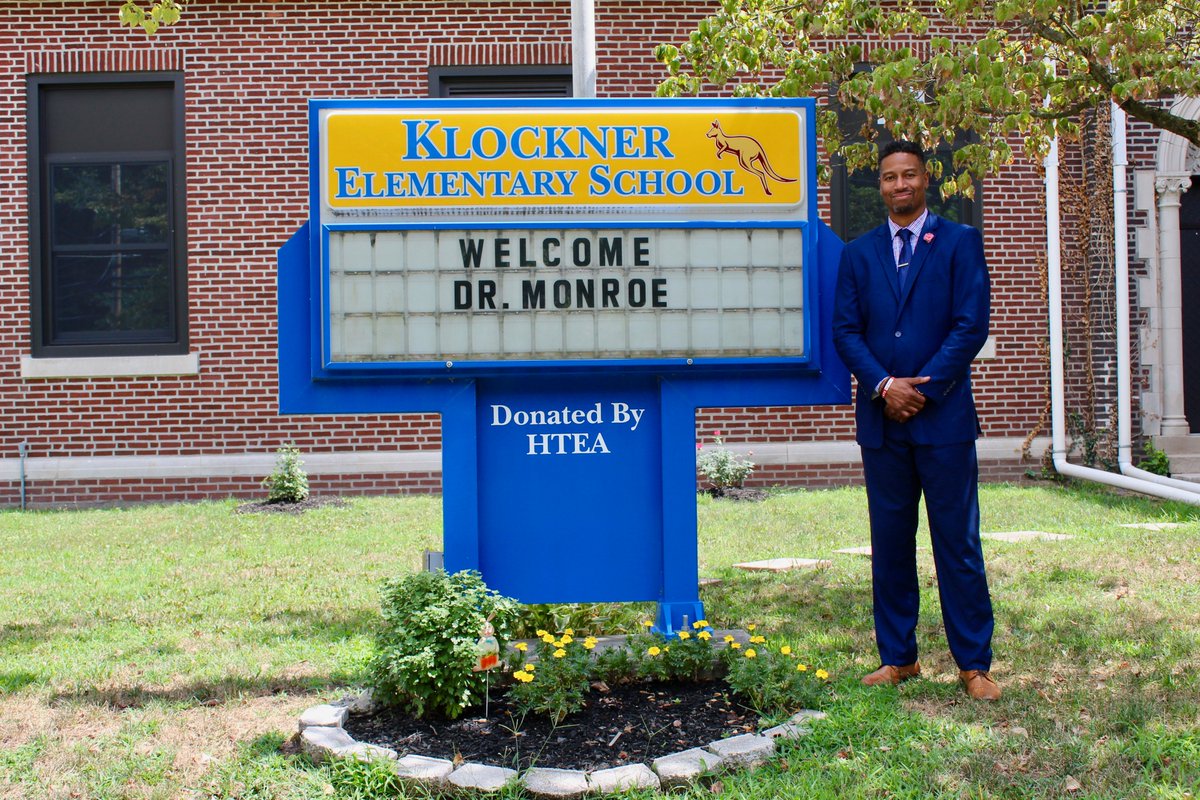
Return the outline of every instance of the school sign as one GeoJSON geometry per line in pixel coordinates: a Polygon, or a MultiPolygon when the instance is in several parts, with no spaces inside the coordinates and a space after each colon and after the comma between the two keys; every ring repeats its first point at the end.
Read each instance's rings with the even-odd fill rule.
{"type": "Polygon", "coordinates": [[[479,568],[490,586],[527,602],[660,601],[659,626],[667,632],[704,615],[697,593],[694,414],[697,407],[850,402],[848,375],[833,354],[828,328],[839,243],[816,217],[813,101],[337,101],[310,102],[310,220],[280,252],[280,402],[283,413],[437,412],[443,416],[444,555],[447,569],[479,568]]]}

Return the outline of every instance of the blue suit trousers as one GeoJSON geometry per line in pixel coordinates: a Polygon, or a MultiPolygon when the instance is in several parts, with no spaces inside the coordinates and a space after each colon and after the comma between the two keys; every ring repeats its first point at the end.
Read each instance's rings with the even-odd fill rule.
{"type": "Polygon", "coordinates": [[[883,664],[908,665],[918,660],[916,629],[919,607],[919,587],[916,564],[916,538],[920,497],[925,497],[944,625],[950,650],[960,669],[990,669],[994,620],[981,549],[978,492],[978,467],[974,441],[951,444],[923,445],[912,442],[901,425],[888,421],[882,448],[862,448],[871,528],[874,617],[878,649],[883,664]]]}

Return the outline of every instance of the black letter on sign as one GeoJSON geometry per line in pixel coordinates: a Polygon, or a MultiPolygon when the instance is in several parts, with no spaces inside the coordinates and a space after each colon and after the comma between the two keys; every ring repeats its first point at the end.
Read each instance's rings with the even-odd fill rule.
{"type": "Polygon", "coordinates": [[[618,236],[611,239],[607,237],[601,237],[599,241],[599,266],[622,266],[623,262],[622,253],[622,238],[618,236]]]}
{"type": "Polygon", "coordinates": [[[643,279],[631,279],[628,285],[628,303],[630,307],[639,308],[644,306],[646,302],[646,285],[643,279]]]}
{"type": "Polygon", "coordinates": [[[544,309],[546,305],[546,301],[545,280],[540,280],[532,281],[526,280],[522,282],[522,308],[527,309],[544,309]]]}
{"type": "Polygon", "coordinates": [[[469,281],[454,281],[454,306],[455,310],[465,310],[472,308],[472,283],[469,281]]]}
{"type": "Polygon", "coordinates": [[[497,238],[494,243],[495,265],[498,269],[510,266],[509,260],[510,252],[508,248],[509,244],[509,239],[505,238],[497,238]]]}
{"type": "Polygon", "coordinates": [[[560,247],[560,241],[554,237],[547,237],[543,242],[543,263],[549,267],[554,267],[560,265],[560,257],[551,254],[551,249],[560,247]]]}
{"type": "Polygon", "coordinates": [[[634,242],[634,266],[649,266],[649,237],[635,237],[634,242]]]}
{"type": "Polygon", "coordinates": [[[659,308],[667,308],[666,293],[666,278],[656,278],[651,280],[652,307],[659,308]]]}
{"type": "Polygon", "coordinates": [[[464,268],[479,267],[481,262],[481,258],[484,242],[480,239],[459,239],[460,249],[462,255],[464,268]]]}
{"type": "Polygon", "coordinates": [[[478,285],[479,297],[479,308],[495,310],[496,282],[491,280],[480,280],[478,285]]]}
{"type": "Polygon", "coordinates": [[[557,280],[553,285],[553,302],[555,307],[561,309],[570,307],[571,303],[571,284],[569,280],[557,280]]]}
{"type": "Polygon", "coordinates": [[[578,238],[573,241],[572,248],[573,264],[580,267],[589,266],[591,262],[591,240],[584,238],[578,238]]]}

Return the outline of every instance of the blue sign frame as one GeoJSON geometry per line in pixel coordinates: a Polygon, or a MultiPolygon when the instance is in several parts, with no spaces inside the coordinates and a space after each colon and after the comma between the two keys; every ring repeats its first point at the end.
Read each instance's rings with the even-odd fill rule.
{"type": "Polygon", "coordinates": [[[515,222],[331,223],[320,221],[318,111],[325,108],[385,107],[454,108],[654,108],[801,107],[808,110],[809,129],[804,144],[814,165],[813,100],[765,100],[395,101],[322,100],[310,102],[312,218],[279,251],[279,381],[281,414],[346,414],[439,413],[442,420],[445,569],[479,569],[490,586],[527,602],[658,601],[658,629],[671,633],[705,616],[698,592],[695,414],[698,408],[850,403],[849,373],[836,357],[831,339],[833,292],[841,243],[817,217],[815,176],[807,190],[807,221],[777,219],[657,221],[653,218],[515,222]],[[386,230],[564,228],[799,228],[803,242],[804,352],[800,357],[522,361],[332,363],[329,357],[329,326],[322,300],[328,289],[328,265],[323,263],[330,231],[386,230]],[[546,408],[557,423],[519,430],[508,419],[533,418],[546,408]]]}

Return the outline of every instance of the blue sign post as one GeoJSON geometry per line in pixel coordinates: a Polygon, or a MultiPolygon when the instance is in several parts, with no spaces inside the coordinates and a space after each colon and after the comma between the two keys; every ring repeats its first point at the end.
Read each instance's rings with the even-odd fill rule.
{"type": "Polygon", "coordinates": [[[833,353],[828,326],[840,243],[815,216],[813,101],[312,101],[312,218],[279,252],[280,405],[283,413],[437,412],[442,418],[445,569],[478,569],[490,587],[526,602],[659,601],[658,627],[668,633],[705,616],[698,592],[695,411],[707,407],[849,403],[849,375],[833,353]]]}

